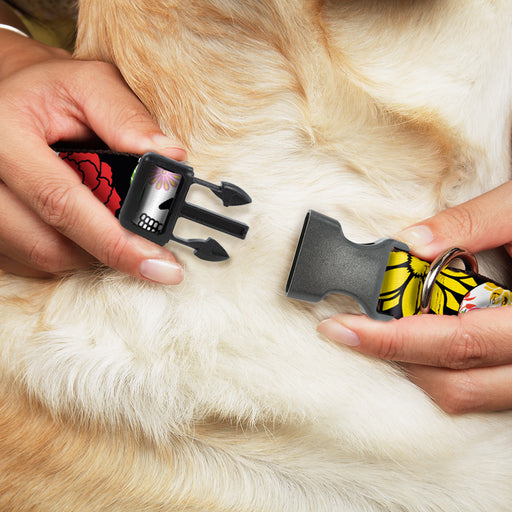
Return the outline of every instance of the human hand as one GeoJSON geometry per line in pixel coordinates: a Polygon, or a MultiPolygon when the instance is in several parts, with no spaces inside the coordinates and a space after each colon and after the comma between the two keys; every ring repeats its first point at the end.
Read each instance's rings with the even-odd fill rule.
{"type": "MultiPolygon", "coordinates": [[[[372,320],[362,315],[337,315],[320,323],[318,331],[337,343],[349,346],[362,353],[389,360],[402,362],[410,379],[427,392],[440,407],[450,413],[502,410],[512,408],[512,309],[503,307],[476,310],[456,316],[416,315],[386,322],[372,320]]],[[[450,247],[463,247],[474,253],[503,245],[511,256],[512,227],[510,221],[512,217],[512,181],[460,206],[447,210],[421,223],[404,230],[396,237],[408,244],[412,252],[423,259],[431,260],[450,247]]]]}
{"type": "Polygon", "coordinates": [[[97,135],[113,150],[139,154],[154,151],[177,160],[186,158],[185,152],[177,142],[166,137],[141,103],[129,89],[116,69],[107,63],[72,60],[67,52],[46,46],[12,32],[0,30],[0,132],[2,138],[0,150],[0,268],[9,272],[31,276],[45,276],[89,266],[95,260],[136,277],[169,284],[178,284],[183,278],[182,268],[169,251],[122,228],[118,221],[80,180],[74,171],[53,152],[49,145],[62,140],[86,141],[97,135]]]}

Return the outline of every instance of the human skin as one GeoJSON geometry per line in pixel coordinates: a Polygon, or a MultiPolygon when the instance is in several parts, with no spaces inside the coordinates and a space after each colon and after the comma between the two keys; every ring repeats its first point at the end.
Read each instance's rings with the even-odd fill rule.
{"type": "MultiPolygon", "coordinates": [[[[336,315],[320,324],[317,330],[333,341],[363,353],[385,359],[402,362],[410,379],[423,389],[447,412],[456,414],[470,412],[512,409],[512,308],[499,307],[478,310],[454,316],[430,315],[417,315],[387,322],[378,322],[361,315],[336,315]]],[[[395,237],[408,244],[412,252],[420,257],[431,261],[439,254],[451,247],[463,247],[474,253],[501,246],[512,256],[512,227],[510,223],[512,216],[512,181],[459,206],[446,210],[435,216],[402,231],[395,237]]]]}
{"type": "MultiPolygon", "coordinates": [[[[68,52],[48,46],[9,30],[0,29],[0,131],[2,138],[0,149],[0,216],[3,220],[0,226],[0,269],[21,275],[43,277],[89,266],[97,261],[136,277],[168,284],[178,284],[183,278],[183,270],[169,251],[122,228],[117,220],[79,179],[75,173],[51,151],[50,145],[61,140],[73,141],[84,145],[98,137],[113,150],[141,154],[151,150],[177,160],[185,160],[186,154],[180,143],[165,136],[145,108],[130,90],[115,67],[105,63],[74,60],[68,52]]],[[[11,24],[23,29],[23,25],[6,15],[4,10],[0,10],[0,23],[11,24]]]]}

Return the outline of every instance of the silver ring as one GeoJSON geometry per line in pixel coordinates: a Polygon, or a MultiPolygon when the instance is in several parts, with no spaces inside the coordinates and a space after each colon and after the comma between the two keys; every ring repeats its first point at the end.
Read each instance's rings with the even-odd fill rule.
{"type": "Polygon", "coordinates": [[[451,248],[439,255],[432,263],[424,282],[420,300],[420,311],[422,314],[426,314],[430,312],[431,299],[434,285],[441,271],[452,261],[456,259],[461,259],[464,263],[466,271],[473,271],[474,273],[478,273],[478,264],[474,255],[465,249],[457,248],[451,248]]]}

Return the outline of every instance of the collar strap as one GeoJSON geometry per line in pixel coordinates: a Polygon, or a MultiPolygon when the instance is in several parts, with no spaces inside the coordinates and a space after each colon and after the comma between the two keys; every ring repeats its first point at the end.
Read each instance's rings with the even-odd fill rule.
{"type": "Polygon", "coordinates": [[[61,150],[54,148],[61,159],[69,164],[93,192],[119,219],[123,227],[160,245],[164,245],[171,240],[193,249],[196,256],[207,261],[222,261],[228,259],[229,255],[217,241],[211,238],[205,240],[180,238],[174,235],[173,231],[179,217],[193,221],[244,240],[249,228],[244,224],[186,201],[186,197],[193,184],[209,188],[222,202],[225,207],[251,203],[249,195],[235,185],[227,182],[216,185],[195,177],[192,167],[154,153],[147,153],[141,157],[131,154],[113,152],[109,150],[61,150]]]}
{"type": "Polygon", "coordinates": [[[307,214],[289,275],[286,291],[288,297],[317,303],[330,293],[340,293],[348,295],[356,299],[366,314],[375,319],[386,320],[423,313],[456,314],[482,308],[509,305],[512,300],[512,292],[479,274],[474,257],[462,249],[451,249],[444,253],[431,264],[412,255],[405,244],[391,239],[380,240],[370,244],[356,244],[346,239],[338,221],[311,210],[307,214]],[[449,264],[458,257],[466,263],[466,270],[450,269],[449,264]]]}

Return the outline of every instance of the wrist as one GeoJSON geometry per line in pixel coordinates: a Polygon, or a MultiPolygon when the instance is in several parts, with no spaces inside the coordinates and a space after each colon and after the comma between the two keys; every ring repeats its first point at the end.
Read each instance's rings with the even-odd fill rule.
{"type": "Polygon", "coordinates": [[[11,28],[7,28],[7,30],[15,29],[26,35],[30,35],[29,31],[17,13],[14,9],[4,2],[0,0],[0,25],[6,26],[11,28]]]}
{"type": "Polygon", "coordinates": [[[14,26],[7,24],[0,23],[0,30],[7,30],[13,32],[22,36],[29,37],[29,34],[18,28],[17,28],[14,26]]]}

